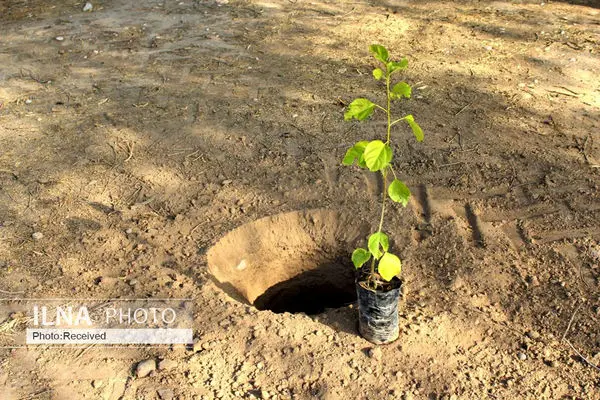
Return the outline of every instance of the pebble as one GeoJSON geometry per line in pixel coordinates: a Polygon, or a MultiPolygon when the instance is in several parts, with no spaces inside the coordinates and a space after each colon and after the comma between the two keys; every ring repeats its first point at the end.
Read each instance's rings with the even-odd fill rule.
{"type": "Polygon", "coordinates": [[[128,282],[128,283],[130,286],[134,286],[138,284],[139,283],[137,279],[130,279],[128,282]]]}
{"type": "Polygon", "coordinates": [[[32,239],[38,241],[36,240],[40,240],[44,237],[43,233],[39,232],[34,232],[32,235],[32,239]]]}
{"type": "Polygon", "coordinates": [[[204,349],[204,345],[208,345],[206,344],[208,343],[204,344],[197,338],[194,340],[193,349],[192,347],[193,352],[198,352],[204,349]]]}
{"type": "Polygon", "coordinates": [[[64,39],[64,37],[62,36],[58,36],[54,39],[58,41],[63,41],[64,39]]]}
{"type": "Polygon", "coordinates": [[[164,359],[159,362],[158,367],[159,370],[170,370],[176,368],[177,364],[178,363],[174,360],[168,359],[164,359]]]}
{"type": "Polygon", "coordinates": [[[378,347],[374,347],[369,349],[368,354],[370,357],[378,361],[380,361],[382,358],[382,352],[380,348],[378,347]]]}
{"type": "Polygon", "coordinates": [[[527,355],[525,353],[521,352],[519,352],[518,355],[519,360],[523,361],[527,359],[527,355]]]}
{"type": "Polygon", "coordinates": [[[93,10],[93,6],[91,2],[86,2],[83,8],[84,13],[85,12],[89,12],[93,10]]]}
{"type": "Polygon", "coordinates": [[[133,229],[131,228],[127,228],[125,231],[126,234],[129,234],[133,233],[133,229]]]}
{"type": "Polygon", "coordinates": [[[536,340],[540,338],[540,334],[536,331],[532,331],[534,330],[530,331],[529,331],[526,333],[527,337],[532,338],[530,339],[536,340]]]}
{"type": "Polygon", "coordinates": [[[174,398],[174,394],[172,389],[164,388],[162,389],[157,390],[158,396],[159,396],[161,400],[171,400],[174,398]]]}
{"type": "Polygon", "coordinates": [[[534,275],[528,275],[526,278],[526,282],[533,287],[536,287],[540,285],[539,279],[534,275]]]}
{"type": "Polygon", "coordinates": [[[142,361],[137,365],[136,370],[136,375],[138,378],[142,378],[147,376],[152,372],[156,370],[156,363],[154,359],[149,359],[142,361]]]}

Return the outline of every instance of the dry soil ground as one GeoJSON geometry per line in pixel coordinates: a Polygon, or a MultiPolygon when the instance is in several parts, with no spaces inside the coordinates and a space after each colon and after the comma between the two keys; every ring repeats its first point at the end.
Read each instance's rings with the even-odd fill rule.
{"type": "MultiPolygon", "coordinates": [[[[303,1],[96,0],[90,13],[80,1],[3,0],[0,4],[0,283],[2,298],[90,297],[193,297],[197,344],[194,348],[70,349],[36,347],[0,350],[0,398],[6,399],[184,399],[290,398],[301,399],[600,399],[600,177],[600,9],[597,1],[303,1]],[[409,57],[410,66],[402,78],[414,86],[413,98],[402,104],[403,112],[414,114],[426,133],[425,142],[416,143],[407,129],[396,130],[396,168],[415,194],[408,208],[392,207],[387,227],[404,262],[400,341],[376,350],[356,333],[356,309],[351,305],[312,315],[259,311],[210,276],[207,266],[211,247],[232,229],[264,217],[297,210],[320,209],[336,211],[340,217],[317,211],[333,226],[353,215],[376,222],[380,182],[359,170],[339,165],[346,148],[358,140],[379,136],[382,119],[360,124],[343,121],[343,106],[356,97],[377,98],[382,92],[370,75],[375,63],[366,50],[373,41],[386,45],[393,55],[409,57]],[[173,361],[143,378],[135,377],[135,364],[147,358],[173,361]]],[[[1,315],[2,343],[11,343],[19,332],[16,316],[1,315]]],[[[264,224],[286,222],[291,215],[264,224]]],[[[257,241],[264,231],[253,231],[257,241]]]]}

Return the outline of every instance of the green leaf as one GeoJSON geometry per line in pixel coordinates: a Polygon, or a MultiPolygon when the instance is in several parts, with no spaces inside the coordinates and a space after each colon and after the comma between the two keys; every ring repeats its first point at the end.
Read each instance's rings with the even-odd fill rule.
{"type": "Polygon", "coordinates": [[[362,248],[358,248],[353,251],[351,259],[356,269],[360,268],[366,262],[371,258],[371,253],[367,250],[362,248]]]}
{"type": "Polygon", "coordinates": [[[399,258],[393,254],[389,253],[385,253],[379,262],[378,267],[378,272],[381,277],[385,280],[389,282],[391,280],[401,272],[401,262],[399,258]]]}
{"type": "Polygon", "coordinates": [[[406,115],[408,116],[404,117],[405,121],[409,124],[417,141],[419,142],[423,141],[424,137],[424,134],[420,126],[415,121],[413,116],[411,115],[406,115]]]}
{"type": "Polygon", "coordinates": [[[367,166],[364,158],[364,154],[365,153],[361,154],[358,160],[357,165],[361,168],[367,168],[367,166]]]}
{"type": "Polygon", "coordinates": [[[347,151],[341,164],[348,166],[353,165],[356,160],[358,160],[358,165],[364,167],[366,166],[361,164],[361,160],[364,165],[364,158],[362,157],[365,149],[369,141],[361,141],[357,143],[347,151]]]}
{"type": "Polygon", "coordinates": [[[375,58],[380,61],[387,64],[389,56],[388,51],[385,47],[381,45],[374,44],[369,47],[369,48],[375,58]]]}
{"type": "Polygon", "coordinates": [[[400,203],[405,207],[407,206],[411,193],[408,187],[404,183],[397,179],[394,179],[388,188],[388,193],[391,199],[395,202],[400,203]]]}
{"type": "Polygon", "coordinates": [[[349,104],[348,108],[344,115],[344,120],[350,120],[354,118],[361,121],[369,117],[372,113],[376,105],[367,99],[363,98],[357,98],[349,104]]]}
{"type": "Polygon", "coordinates": [[[369,142],[364,151],[363,156],[367,167],[373,172],[378,171],[383,169],[391,162],[392,158],[392,150],[389,145],[386,144],[379,140],[376,140],[369,142]]]}
{"type": "Polygon", "coordinates": [[[377,68],[373,70],[373,75],[376,80],[379,80],[383,77],[383,73],[384,74],[382,70],[378,68],[377,68]]]}
{"type": "Polygon", "coordinates": [[[408,65],[408,60],[404,57],[400,62],[396,62],[392,61],[385,64],[387,68],[389,73],[391,74],[396,71],[406,69],[408,65]]]}
{"type": "Polygon", "coordinates": [[[375,259],[379,259],[383,253],[389,249],[389,238],[385,233],[381,232],[377,232],[373,234],[368,238],[368,247],[371,253],[375,259]]]}
{"type": "Polygon", "coordinates": [[[400,82],[393,86],[391,90],[391,98],[394,99],[401,99],[402,97],[409,98],[411,97],[411,93],[412,89],[411,88],[407,83],[403,82],[400,82]]]}

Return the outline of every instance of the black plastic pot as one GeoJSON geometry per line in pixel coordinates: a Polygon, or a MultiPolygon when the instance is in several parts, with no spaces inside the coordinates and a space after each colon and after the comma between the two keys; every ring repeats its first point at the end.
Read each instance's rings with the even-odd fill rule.
{"type": "Polygon", "coordinates": [[[385,344],[395,341],[399,335],[398,312],[398,307],[401,290],[402,281],[397,278],[393,278],[389,287],[382,291],[369,289],[362,285],[360,281],[356,281],[356,287],[358,299],[359,319],[359,332],[365,339],[375,344],[385,344]]]}

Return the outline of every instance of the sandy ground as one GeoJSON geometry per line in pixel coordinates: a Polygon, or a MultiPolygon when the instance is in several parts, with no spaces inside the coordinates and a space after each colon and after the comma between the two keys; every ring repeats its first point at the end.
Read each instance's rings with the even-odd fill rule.
{"type": "MultiPolygon", "coordinates": [[[[42,298],[191,297],[194,301],[195,347],[53,349],[42,346],[0,350],[0,399],[289,399],[600,399],[600,116],[600,7],[597,1],[236,1],[93,1],[93,11],[83,13],[80,1],[0,1],[0,289],[4,298],[42,298]],[[416,143],[406,128],[395,131],[395,167],[414,193],[408,208],[392,207],[386,227],[404,263],[400,340],[377,350],[356,333],[356,308],[350,304],[313,315],[259,311],[248,303],[237,284],[218,283],[207,268],[212,246],[232,230],[268,216],[311,209],[326,216],[324,229],[339,229],[347,219],[376,222],[381,182],[360,170],[340,166],[343,153],[357,140],[380,137],[383,121],[343,122],[344,105],[356,97],[380,98],[381,89],[369,74],[376,64],[366,49],[377,41],[411,62],[403,78],[413,86],[413,98],[401,104],[402,112],[414,114],[426,133],[424,143],[416,143]],[[136,364],[145,359],[170,360],[146,377],[136,377],[136,364]]],[[[265,227],[242,235],[259,240],[265,234],[286,238],[294,245],[269,253],[271,261],[306,252],[314,265],[347,249],[311,247],[312,241],[294,242],[297,214],[265,220],[265,227]]],[[[20,333],[9,315],[0,315],[0,340],[9,346],[20,333]]],[[[252,296],[270,287],[259,278],[252,296]]]]}

